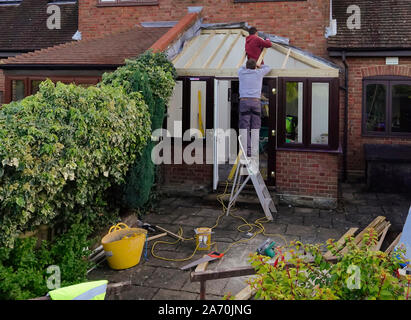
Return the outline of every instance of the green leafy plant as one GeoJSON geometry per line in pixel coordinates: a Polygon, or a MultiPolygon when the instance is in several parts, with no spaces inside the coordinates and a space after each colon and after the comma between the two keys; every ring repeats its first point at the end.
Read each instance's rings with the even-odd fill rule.
{"type": "Polygon", "coordinates": [[[250,261],[257,272],[257,277],[248,283],[256,290],[256,299],[279,300],[374,300],[378,299],[387,300],[401,300],[410,298],[410,285],[411,277],[404,279],[400,278],[397,271],[404,260],[399,259],[397,255],[403,256],[403,252],[398,252],[394,255],[389,255],[383,252],[372,250],[372,246],[377,243],[377,235],[373,229],[369,229],[361,243],[357,245],[351,237],[347,237],[345,244],[350,248],[344,255],[337,253],[342,247],[331,240],[327,241],[327,248],[339,259],[333,264],[324,259],[320,245],[303,244],[298,241],[290,243],[289,247],[277,247],[276,252],[276,258],[274,263],[269,263],[269,258],[255,254],[251,255],[250,261]],[[311,256],[313,260],[308,262],[305,255],[311,256]]]}
{"type": "Polygon", "coordinates": [[[151,136],[151,123],[147,105],[139,92],[125,93],[124,88],[104,85],[86,88],[59,83],[55,85],[49,80],[42,83],[37,94],[4,106],[0,110],[0,245],[13,246],[14,240],[21,232],[39,225],[49,223],[55,219],[71,221],[73,216],[77,213],[81,214],[86,222],[94,223],[114,210],[107,205],[107,191],[111,186],[124,184],[126,174],[138,155],[142,153],[151,136]]]}
{"type": "Polygon", "coordinates": [[[0,299],[5,300],[17,300],[34,298],[45,295],[49,290],[47,287],[47,278],[51,275],[47,273],[47,267],[51,265],[59,266],[60,270],[62,287],[87,281],[86,277],[87,271],[91,266],[87,259],[90,252],[87,248],[89,247],[91,242],[87,239],[91,230],[86,224],[77,222],[65,233],[57,237],[53,243],[43,240],[37,249],[37,238],[20,238],[16,239],[14,248],[0,248],[0,299]]]}
{"type": "MultiPolygon", "coordinates": [[[[162,127],[163,121],[165,116],[166,106],[171,95],[175,84],[176,72],[173,64],[169,61],[164,53],[154,53],[151,51],[147,51],[136,59],[132,60],[127,60],[125,66],[118,68],[115,72],[103,74],[102,84],[117,87],[122,87],[127,93],[132,94],[136,92],[140,92],[148,106],[151,122],[151,130],[153,131],[162,127]]],[[[155,180],[155,166],[151,159],[151,153],[155,143],[150,140],[142,152],[135,160],[127,175],[126,180],[121,192],[122,198],[119,202],[126,207],[135,209],[142,210],[149,200],[155,180]]]]}

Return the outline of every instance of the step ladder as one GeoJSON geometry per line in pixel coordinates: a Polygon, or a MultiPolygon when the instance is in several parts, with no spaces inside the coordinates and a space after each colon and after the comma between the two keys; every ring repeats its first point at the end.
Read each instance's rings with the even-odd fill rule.
{"type": "Polygon", "coordinates": [[[273,220],[272,213],[277,213],[277,210],[269,192],[262,176],[256,165],[253,165],[252,160],[247,157],[241,142],[241,136],[238,137],[240,149],[236,162],[233,167],[232,172],[235,168],[235,174],[229,202],[227,209],[226,215],[228,215],[231,207],[232,207],[243,189],[250,179],[251,179],[261,205],[268,220],[271,221],[273,220]],[[241,183],[241,176],[247,176],[245,180],[241,183]]]}

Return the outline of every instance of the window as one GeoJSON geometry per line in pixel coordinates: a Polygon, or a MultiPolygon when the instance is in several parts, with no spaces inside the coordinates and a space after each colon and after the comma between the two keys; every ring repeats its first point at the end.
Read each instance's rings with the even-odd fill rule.
{"type": "Polygon", "coordinates": [[[407,135],[411,135],[411,79],[396,78],[386,79],[381,78],[379,79],[364,79],[363,102],[363,134],[367,135],[384,136],[407,135]]]}
{"type": "Polygon", "coordinates": [[[18,101],[23,99],[26,95],[26,81],[24,80],[12,80],[12,101],[18,101]]]}
{"type": "Polygon", "coordinates": [[[0,0],[0,5],[19,5],[22,1],[23,0],[0,0]]]}
{"type": "Polygon", "coordinates": [[[279,88],[278,131],[278,147],[283,148],[310,149],[321,149],[336,150],[338,146],[338,79],[298,79],[284,78],[279,80],[279,88]]]}
{"type": "MultiPolygon", "coordinates": [[[[5,80],[6,88],[4,98],[4,103],[9,103],[12,101],[17,101],[21,100],[27,96],[36,94],[38,92],[40,84],[47,78],[45,77],[29,76],[26,77],[22,76],[6,76],[6,82],[5,80]]],[[[96,76],[96,77],[53,77],[47,77],[55,83],[60,82],[67,84],[74,83],[80,86],[86,87],[97,84],[101,78],[96,76]]]]}
{"type": "Polygon", "coordinates": [[[157,0],[98,0],[98,5],[105,6],[122,6],[141,5],[157,5],[159,1],[157,0]]]}
{"type": "Polygon", "coordinates": [[[191,135],[200,132],[205,139],[207,129],[213,129],[213,99],[214,83],[212,78],[206,77],[179,78],[172,95],[168,104],[167,111],[167,117],[163,127],[169,131],[169,136],[175,138],[183,138],[184,134],[190,129],[195,129],[190,131],[191,135]]]}

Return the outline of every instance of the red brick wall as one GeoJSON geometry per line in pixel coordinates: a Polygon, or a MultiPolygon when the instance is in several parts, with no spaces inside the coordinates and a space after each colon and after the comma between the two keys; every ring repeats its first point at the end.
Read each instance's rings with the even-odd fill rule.
{"type": "MultiPolygon", "coordinates": [[[[213,180],[213,164],[206,164],[206,154],[207,150],[204,145],[203,152],[203,158],[204,164],[193,164],[191,165],[183,163],[181,164],[164,164],[160,165],[160,184],[169,186],[178,185],[182,188],[186,190],[198,187],[211,187],[213,180]]],[[[174,163],[174,146],[171,149],[171,159],[174,163]]]]}
{"type": "MultiPolygon", "coordinates": [[[[349,68],[349,82],[348,111],[348,135],[347,158],[347,171],[349,176],[364,176],[365,164],[363,149],[363,145],[367,143],[398,144],[411,144],[411,138],[403,138],[391,137],[387,138],[371,137],[362,137],[362,130],[363,77],[382,75],[405,76],[411,77],[411,58],[400,58],[400,64],[397,66],[386,66],[384,57],[366,58],[360,58],[348,57],[347,61],[349,68]]],[[[343,132],[343,123],[344,97],[340,98],[340,118],[341,122],[340,126],[341,130],[340,137],[342,142],[343,132]]]]}
{"type": "Polygon", "coordinates": [[[212,186],[213,176],[213,165],[201,165],[195,164],[191,165],[183,164],[172,164],[170,165],[161,165],[162,181],[163,184],[171,185],[176,184],[190,186],[212,186]]]}
{"type": "Polygon", "coordinates": [[[309,152],[281,151],[277,151],[276,178],[276,186],[279,193],[294,195],[304,195],[316,197],[333,198],[337,198],[338,178],[338,155],[334,154],[309,152]]]}
{"type": "Polygon", "coordinates": [[[177,21],[186,15],[188,6],[203,6],[202,14],[205,23],[238,22],[246,22],[262,31],[289,38],[292,44],[316,54],[326,57],[326,40],[324,36],[325,30],[329,20],[329,0],[315,0],[278,2],[236,3],[232,0],[209,0],[205,1],[181,0],[160,0],[159,5],[149,6],[96,7],[97,0],[80,0],[79,5],[79,29],[82,33],[83,38],[89,38],[99,36],[106,33],[129,28],[141,22],[150,21],[177,21]]]}

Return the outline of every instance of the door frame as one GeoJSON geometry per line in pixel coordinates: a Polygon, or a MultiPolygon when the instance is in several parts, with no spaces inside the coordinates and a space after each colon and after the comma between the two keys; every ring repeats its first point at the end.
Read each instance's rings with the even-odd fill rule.
{"type": "Polygon", "coordinates": [[[277,78],[264,78],[269,88],[270,95],[269,96],[269,129],[268,152],[267,175],[267,179],[266,184],[269,186],[276,186],[276,158],[277,136],[277,99],[278,93],[277,78]],[[274,89],[276,90],[275,94],[271,91],[274,89]],[[274,177],[272,177],[271,172],[274,172],[274,177]]]}

